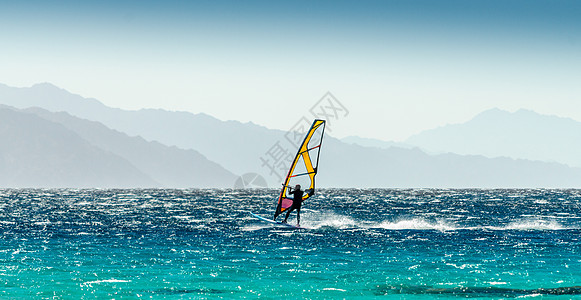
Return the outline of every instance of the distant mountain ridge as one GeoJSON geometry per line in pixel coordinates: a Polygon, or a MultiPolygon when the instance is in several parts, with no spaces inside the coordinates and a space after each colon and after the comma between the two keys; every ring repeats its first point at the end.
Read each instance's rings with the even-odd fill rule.
{"type": "Polygon", "coordinates": [[[154,141],[149,142],[138,136],[130,137],[123,133],[110,129],[98,122],[85,120],[72,116],[65,112],[55,113],[39,108],[31,108],[23,110],[62,125],[82,137],[93,145],[124,158],[137,168],[148,175],[163,187],[181,188],[200,187],[204,188],[213,187],[230,187],[236,176],[216,163],[208,160],[197,151],[190,149],[184,150],[174,146],[170,147],[154,141]]]}
{"type": "Polygon", "coordinates": [[[539,114],[533,111],[521,109],[513,113],[497,109],[491,109],[481,113],[469,121],[461,124],[448,125],[422,132],[409,138],[405,142],[430,152],[439,153],[454,153],[466,155],[483,155],[487,157],[505,157],[563,163],[575,167],[581,167],[581,156],[578,151],[581,147],[581,123],[571,119],[539,114]]]}
{"type": "Polygon", "coordinates": [[[341,141],[348,144],[352,144],[367,147],[374,147],[387,149],[392,147],[396,147],[410,149],[416,147],[414,146],[403,143],[390,141],[386,141],[378,139],[368,138],[364,138],[357,136],[347,136],[349,137],[342,138],[341,141]]]}
{"type": "Polygon", "coordinates": [[[483,156],[449,154],[429,155],[417,148],[411,149],[392,147],[387,149],[363,147],[358,145],[337,146],[340,141],[333,139],[327,142],[325,155],[332,156],[328,158],[322,157],[322,169],[319,181],[326,185],[342,187],[359,186],[365,184],[364,187],[426,188],[562,188],[581,187],[581,169],[568,167],[562,164],[504,158],[487,158],[483,156]],[[349,162],[344,161],[346,157],[353,160],[349,162]],[[323,174],[329,174],[326,178],[323,174]]]}
{"type": "MultiPolygon", "coordinates": [[[[556,187],[581,187],[581,169],[568,167],[562,164],[507,158],[487,158],[483,156],[449,154],[429,155],[417,148],[411,149],[396,147],[370,147],[346,143],[327,135],[323,143],[317,180],[320,187],[393,187],[400,188],[423,187],[465,188],[556,187]]],[[[185,149],[195,149],[205,156],[237,174],[252,172],[264,175],[271,186],[280,187],[280,181],[271,175],[260,159],[278,143],[285,144],[285,132],[266,128],[255,124],[232,121],[221,121],[208,115],[150,109],[146,110],[129,111],[107,107],[93,100],[74,95],[53,86],[45,85],[29,87],[35,92],[0,85],[0,103],[8,103],[23,108],[37,106],[56,111],[65,111],[79,118],[95,121],[123,133],[185,149]],[[68,101],[76,102],[69,108],[68,101]]],[[[85,135],[83,127],[71,122],[70,127],[79,129],[75,132],[85,135]]],[[[297,149],[287,149],[293,154],[297,149]]],[[[106,138],[102,143],[108,143],[106,138]]]]}
{"type": "Polygon", "coordinates": [[[149,141],[157,141],[165,145],[197,150],[210,160],[216,162],[237,174],[242,174],[248,172],[261,172],[260,157],[271,147],[274,140],[283,138],[284,132],[271,130],[251,123],[242,123],[235,121],[221,121],[203,113],[176,112],[157,109],[144,109],[133,111],[107,107],[95,99],[80,97],[48,83],[34,85],[29,88],[15,88],[0,84],[0,103],[19,108],[39,107],[54,112],[67,112],[72,115],[80,118],[102,123],[109,128],[114,129],[132,136],[140,136],[149,141]],[[233,159],[235,154],[245,159],[233,159]]]}
{"type": "Polygon", "coordinates": [[[63,112],[55,113],[38,108],[20,110],[0,105],[2,133],[3,146],[0,151],[0,160],[11,163],[0,170],[0,187],[160,187],[185,188],[230,187],[236,176],[217,164],[210,161],[194,150],[183,150],[176,147],[169,147],[156,142],[148,142],[139,137],[130,137],[123,133],[112,130],[97,122],[80,119],[63,112]]]}
{"type": "Polygon", "coordinates": [[[99,187],[109,188],[114,187],[159,187],[159,184],[121,157],[98,148],[92,145],[73,132],[61,125],[51,122],[32,114],[22,112],[2,106],[0,110],[0,168],[0,187],[19,188],[37,188],[70,187],[78,188],[99,187]]]}

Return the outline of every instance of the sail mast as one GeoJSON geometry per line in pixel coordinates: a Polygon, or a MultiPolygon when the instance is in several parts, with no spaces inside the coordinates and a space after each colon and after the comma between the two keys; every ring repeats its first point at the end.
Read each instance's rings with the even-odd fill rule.
{"type": "Polygon", "coordinates": [[[278,200],[277,207],[275,212],[274,219],[292,205],[292,199],[287,196],[288,187],[299,184],[303,187],[307,187],[306,192],[303,196],[303,201],[307,199],[314,194],[315,186],[315,176],[318,170],[320,152],[326,121],[322,120],[316,119],[306,134],[304,139],[298,150],[290,167],[287,176],[284,181],[278,200]]]}

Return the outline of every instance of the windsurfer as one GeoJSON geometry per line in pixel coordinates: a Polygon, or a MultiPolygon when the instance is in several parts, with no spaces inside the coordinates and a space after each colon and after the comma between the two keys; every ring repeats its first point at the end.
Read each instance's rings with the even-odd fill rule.
{"type": "Polygon", "coordinates": [[[303,201],[303,196],[304,192],[301,189],[301,185],[297,184],[294,189],[294,191],[292,187],[288,187],[288,194],[293,194],[293,203],[291,207],[287,210],[287,213],[283,222],[281,223],[286,223],[289,216],[291,212],[292,211],[296,209],[297,211],[297,226],[300,226],[300,211],[301,205],[303,201]]]}

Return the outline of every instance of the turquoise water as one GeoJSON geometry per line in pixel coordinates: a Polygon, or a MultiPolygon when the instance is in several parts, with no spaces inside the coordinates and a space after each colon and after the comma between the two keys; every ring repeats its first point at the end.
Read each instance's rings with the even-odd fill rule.
{"type": "Polygon", "coordinates": [[[102,298],[133,299],[137,298],[208,299],[302,297],[316,299],[391,299],[478,298],[485,299],[528,298],[569,299],[581,296],[581,190],[429,190],[333,189],[323,190],[303,204],[301,225],[310,229],[295,229],[276,227],[253,218],[250,211],[266,216],[273,214],[277,190],[0,190],[0,298],[50,298],[65,299],[102,298]]]}

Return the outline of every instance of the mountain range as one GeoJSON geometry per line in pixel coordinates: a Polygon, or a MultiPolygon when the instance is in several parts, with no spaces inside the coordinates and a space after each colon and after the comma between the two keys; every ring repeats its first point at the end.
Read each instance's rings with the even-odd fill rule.
{"type": "Polygon", "coordinates": [[[406,144],[413,145],[432,153],[449,153],[483,155],[487,157],[498,157],[503,156],[513,158],[557,162],[576,167],[581,167],[581,156],[578,151],[581,147],[581,123],[571,119],[554,116],[542,115],[532,111],[522,109],[512,113],[498,109],[490,109],[479,114],[469,121],[461,124],[452,124],[429,130],[424,131],[405,140],[406,144]]]}
{"type": "Polygon", "coordinates": [[[99,123],[78,118],[63,112],[56,113],[38,108],[31,108],[20,110],[5,106],[0,106],[0,137],[3,141],[0,153],[0,162],[4,162],[0,172],[0,186],[9,187],[100,187],[104,188],[125,187],[230,187],[236,176],[217,164],[208,160],[195,150],[185,150],[174,147],[169,147],[156,142],[149,142],[140,137],[131,137],[123,133],[110,129],[99,123]]]}
{"type": "Polygon", "coordinates": [[[21,112],[7,107],[0,107],[0,163],[0,187],[41,187],[45,188],[56,187],[119,187],[160,186],[156,182],[122,158],[92,145],[73,132],[58,124],[28,113],[21,112]]]}
{"type": "MultiPolygon", "coordinates": [[[[284,131],[270,129],[256,124],[233,121],[222,121],[208,115],[152,109],[132,111],[107,107],[98,101],[81,97],[49,84],[40,84],[27,88],[16,88],[0,85],[0,102],[16,108],[9,109],[15,114],[21,114],[56,125],[68,134],[78,137],[77,143],[83,142],[95,151],[100,150],[102,157],[88,157],[82,150],[78,155],[88,161],[101,160],[109,161],[113,158],[104,158],[105,154],[112,155],[121,162],[117,166],[127,166],[125,172],[132,170],[145,176],[141,183],[119,182],[121,186],[202,187],[232,187],[237,175],[251,172],[264,175],[270,186],[279,186],[281,181],[264,165],[264,158],[273,146],[286,144],[284,131]]],[[[399,144],[387,143],[376,145],[365,145],[370,141],[356,137],[350,140],[340,140],[327,135],[324,140],[317,182],[323,187],[447,187],[451,188],[476,187],[488,188],[521,187],[581,187],[581,169],[569,167],[563,164],[504,157],[486,157],[482,155],[461,155],[452,153],[428,154],[409,141],[401,148],[399,144]]],[[[33,126],[27,133],[12,134],[11,138],[17,140],[22,136],[34,136],[33,126]]],[[[20,165],[29,166],[28,157],[21,157],[20,165]]],[[[297,150],[290,147],[283,150],[293,154],[297,150]]],[[[36,148],[38,157],[43,157],[42,149],[36,148]]],[[[81,170],[86,168],[86,162],[79,162],[81,170]]],[[[51,165],[62,163],[65,158],[61,158],[51,165]]],[[[17,169],[17,158],[13,164],[13,170],[17,169]]],[[[50,167],[41,164],[38,168],[45,169],[50,167]]],[[[65,173],[67,164],[63,163],[62,168],[65,173]]],[[[17,144],[2,137],[9,144],[17,144]]],[[[0,157],[7,156],[0,152],[0,157]]]]}
{"type": "Polygon", "coordinates": [[[273,141],[284,137],[284,132],[272,130],[250,123],[243,123],[235,121],[221,121],[204,113],[194,114],[187,112],[177,112],[158,109],[144,109],[133,111],[107,107],[95,99],[82,97],[68,92],[51,84],[43,83],[27,88],[15,88],[0,84],[0,103],[19,108],[39,107],[52,112],[66,112],[76,117],[101,123],[107,127],[127,134],[131,136],[140,136],[146,140],[159,142],[165,145],[178,147],[182,149],[194,149],[205,155],[209,160],[220,163],[234,173],[239,174],[262,171],[259,158],[271,147],[273,141]]]}

